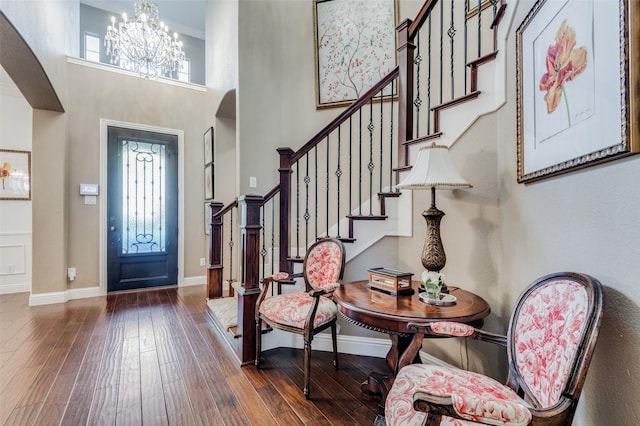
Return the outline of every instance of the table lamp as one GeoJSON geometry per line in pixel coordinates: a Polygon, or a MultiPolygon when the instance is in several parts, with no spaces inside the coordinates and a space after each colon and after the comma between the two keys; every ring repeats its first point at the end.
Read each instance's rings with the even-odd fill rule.
{"type": "Polygon", "coordinates": [[[463,189],[472,187],[458,172],[450,159],[448,146],[434,144],[420,148],[417,160],[410,173],[396,188],[401,189],[424,190],[431,189],[431,207],[422,213],[427,225],[426,239],[422,254],[422,263],[426,270],[438,272],[445,266],[446,258],[440,234],[440,222],[445,213],[436,207],[436,189],[463,189]]]}

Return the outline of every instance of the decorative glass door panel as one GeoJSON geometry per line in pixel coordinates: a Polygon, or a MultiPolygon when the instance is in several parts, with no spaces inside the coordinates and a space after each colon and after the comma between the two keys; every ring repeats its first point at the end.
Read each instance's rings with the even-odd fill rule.
{"type": "Polygon", "coordinates": [[[123,216],[124,240],[122,246],[122,254],[129,254],[165,252],[166,244],[163,228],[165,228],[165,207],[162,189],[166,186],[164,172],[166,161],[166,146],[162,144],[122,140],[122,166],[125,173],[123,177],[123,216]]]}
{"type": "Polygon", "coordinates": [[[177,192],[177,136],[125,128],[109,127],[108,134],[108,291],[177,284],[177,192]]]}

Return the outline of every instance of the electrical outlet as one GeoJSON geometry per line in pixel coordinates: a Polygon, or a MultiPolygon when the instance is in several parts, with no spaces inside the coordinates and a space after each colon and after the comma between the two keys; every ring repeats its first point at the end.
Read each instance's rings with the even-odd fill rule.
{"type": "Polygon", "coordinates": [[[206,266],[206,259],[204,258],[200,258],[200,266],[206,266]]]}
{"type": "Polygon", "coordinates": [[[71,281],[75,280],[76,276],[76,269],[75,267],[71,267],[69,268],[68,269],[68,277],[69,281],[71,281]]]}

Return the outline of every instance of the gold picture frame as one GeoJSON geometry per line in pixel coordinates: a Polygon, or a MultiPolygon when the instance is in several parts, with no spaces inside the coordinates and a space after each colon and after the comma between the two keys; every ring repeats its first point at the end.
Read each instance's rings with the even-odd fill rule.
{"type": "Polygon", "coordinates": [[[587,0],[568,0],[563,2],[538,0],[516,31],[517,91],[517,179],[519,183],[526,183],[623,157],[640,151],[639,126],[639,57],[640,23],[638,2],[631,0],[609,1],[587,0]]]}
{"type": "MultiPolygon", "coordinates": [[[[315,65],[316,87],[316,108],[334,107],[347,105],[356,100],[396,66],[397,62],[396,48],[397,46],[398,0],[314,0],[313,10],[314,16],[315,65]]],[[[393,98],[390,93],[384,100],[393,98]]]]}
{"type": "Polygon", "coordinates": [[[0,200],[31,200],[31,152],[18,150],[0,149],[0,200]]]}

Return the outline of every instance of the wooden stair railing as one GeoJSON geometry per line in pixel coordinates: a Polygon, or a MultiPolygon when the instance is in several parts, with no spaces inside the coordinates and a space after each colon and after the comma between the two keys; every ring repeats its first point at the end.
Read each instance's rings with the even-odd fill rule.
{"type": "Polygon", "coordinates": [[[279,183],[264,196],[244,196],[224,207],[219,203],[211,203],[212,215],[207,291],[209,298],[222,297],[223,269],[223,216],[233,217],[233,211],[238,210],[240,246],[237,251],[240,268],[238,298],[238,332],[231,341],[242,364],[252,363],[255,357],[255,301],[259,292],[260,278],[275,272],[276,246],[278,271],[293,272],[293,265],[305,258],[302,249],[319,238],[328,236],[332,228],[343,241],[355,241],[355,221],[380,221],[386,219],[386,200],[400,195],[393,187],[402,173],[411,169],[410,146],[436,140],[442,136],[440,112],[479,97],[478,70],[480,66],[495,59],[497,52],[497,27],[506,7],[503,0],[470,0],[463,3],[471,7],[460,12],[461,3],[454,0],[427,0],[414,20],[407,19],[398,26],[398,65],[299,149],[279,148],[279,183]],[[348,180],[348,185],[358,181],[358,196],[340,194],[340,188],[334,201],[329,199],[331,179],[335,179],[338,187],[348,180]],[[353,129],[357,129],[358,153],[352,153],[353,129]],[[341,151],[343,138],[348,139],[348,155],[341,151]],[[351,174],[354,161],[359,163],[357,177],[351,174]],[[474,38],[478,50],[468,48],[468,40],[474,38]],[[486,8],[492,8],[491,21],[484,16],[486,8]],[[330,160],[330,150],[337,151],[337,160],[330,160]],[[374,214],[373,197],[378,198],[378,208],[374,214]],[[464,36],[461,48],[459,38],[461,24],[464,36]],[[270,226],[270,245],[264,229],[270,226]],[[319,212],[318,206],[325,204],[326,212],[319,212]],[[483,37],[485,31],[492,31],[491,38],[483,37]],[[345,235],[340,223],[347,222],[345,235]],[[315,215],[314,232],[309,229],[315,215]],[[325,181],[325,189],[318,187],[321,180],[325,181]],[[374,121],[374,105],[379,114],[374,121]],[[477,22],[475,30],[470,23],[473,19],[477,22]],[[374,156],[374,144],[380,147],[374,156]]]}

